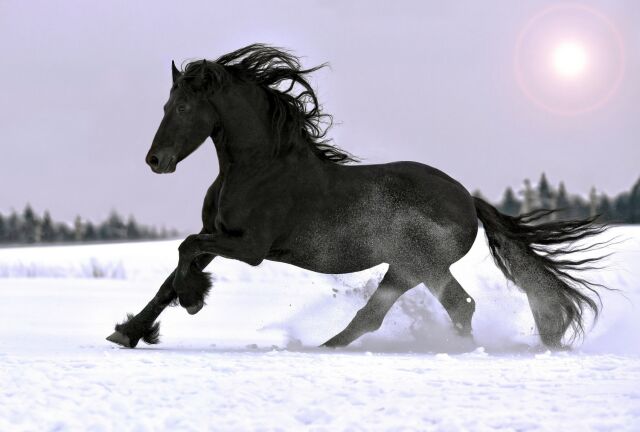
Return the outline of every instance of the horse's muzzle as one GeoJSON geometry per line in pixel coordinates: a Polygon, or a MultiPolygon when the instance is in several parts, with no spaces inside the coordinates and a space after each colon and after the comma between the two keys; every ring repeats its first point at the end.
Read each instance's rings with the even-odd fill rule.
{"type": "Polygon", "coordinates": [[[176,170],[177,160],[176,156],[171,156],[164,154],[160,151],[158,152],[150,152],[146,158],[146,162],[151,168],[154,173],[171,173],[176,170]]]}

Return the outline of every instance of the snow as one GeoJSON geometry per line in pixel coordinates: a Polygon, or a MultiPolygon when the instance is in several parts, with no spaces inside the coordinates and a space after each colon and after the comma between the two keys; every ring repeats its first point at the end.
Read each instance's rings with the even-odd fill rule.
{"type": "Polygon", "coordinates": [[[7,356],[2,360],[3,390],[0,396],[0,430],[253,430],[299,430],[304,426],[315,426],[319,430],[378,430],[383,429],[444,430],[634,430],[640,416],[640,395],[638,363],[618,356],[551,355],[512,357],[494,357],[481,352],[451,356],[443,354],[434,355],[292,352],[255,350],[231,352],[202,347],[149,350],[111,350],[95,345],[79,347],[73,355],[51,355],[33,358],[7,356]]]}
{"type": "Polygon", "coordinates": [[[640,227],[615,227],[610,234],[625,240],[610,247],[617,252],[607,261],[608,269],[586,275],[621,292],[603,292],[603,314],[583,343],[570,352],[549,352],[540,346],[524,294],[506,281],[490,259],[482,231],[468,255],[451,269],[476,302],[473,345],[457,337],[443,309],[422,285],[409,292],[393,307],[380,330],[362,338],[347,349],[335,351],[315,348],[345,326],[387,271],[386,263],[352,275],[321,275],[270,261],[254,268],[238,262],[217,258],[208,268],[216,278],[205,308],[193,317],[180,308],[170,308],[161,315],[161,345],[140,345],[135,350],[121,349],[103,340],[126,312],[137,312],[153,295],[176,261],[178,241],[74,246],[31,247],[0,249],[0,431],[43,430],[149,431],[164,430],[520,430],[640,430],[640,227]]]}

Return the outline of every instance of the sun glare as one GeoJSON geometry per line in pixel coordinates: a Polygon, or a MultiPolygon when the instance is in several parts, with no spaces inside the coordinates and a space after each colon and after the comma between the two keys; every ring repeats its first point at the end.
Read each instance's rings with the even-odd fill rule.
{"type": "Polygon", "coordinates": [[[553,51],[553,66],[557,74],[564,78],[575,78],[583,74],[587,65],[587,53],[585,48],[581,43],[570,41],[566,41],[557,45],[553,51]]]}
{"type": "Polygon", "coordinates": [[[596,9],[583,5],[573,3],[551,5],[541,10],[525,22],[516,39],[514,61],[516,81],[525,96],[536,105],[554,114],[571,116],[593,111],[605,105],[617,91],[624,75],[625,67],[625,58],[623,38],[612,20],[596,9]]]}

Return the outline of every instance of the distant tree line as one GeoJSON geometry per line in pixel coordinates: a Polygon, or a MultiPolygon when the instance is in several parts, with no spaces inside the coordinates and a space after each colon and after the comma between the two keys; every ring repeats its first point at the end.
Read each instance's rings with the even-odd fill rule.
{"type": "MultiPolygon", "coordinates": [[[[562,181],[557,187],[551,186],[543,172],[535,188],[527,178],[522,188],[516,193],[510,186],[506,189],[500,202],[494,204],[501,212],[514,216],[538,209],[555,209],[559,211],[547,217],[548,220],[585,218],[600,215],[599,221],[611,223],[640,224],[640,178],[629,190],[612,197],[599,193],[593,187],[587,197],[568,193],[562,181]]],[[[35,213],[29,203],[19,215],[15,210],[6,216],[0,213],[0,244],[20,244],[131,240],[142,240],[174,238],[180,234],[175,230],[160,229],[138,224],[133,216],[125,219],[113,210],[104,222],[97,224],[77,216],[73,224],[53,221],[48,210],[41,216],[35,213]]],[[[481,191],[476,191],[474,195],[482,197],[481,191]]]]}
{"type": "MultiPolygon", "coordinates": [[[[542,208],[559,210],[550,216],[546,220],[585,218],[600,215],[599,221],[608,223],[631,224],[640,224],[640,179],[627,191],[610,198],[606,193],[598,193],[596,189],[592,188],[589,195],[585,198],[577,194],[569,194],[566,189],[564,183],[560,182],[557,188],[550,185],[544,172],[537,185],[533,187],[530,181],[526,178],[523,188],[516,193],[510,186],[506,189],[500,202],[495,205],[501,212],[514,216],[542,208]]],[[[481,196],[481,192],[476,192],[475,196],[481,196]]]]}
{"type": "Polygon", "coordinates": [[[35,213],[28,203],[22,213],[14,211],[7,215],[0,214],[0,244],[28,244],[78,242],[129,240],[145,240],[178,237],[178,232],[174,230],[160,229],[138,224],[132,215],[126,220],[115,211],[111,212],[107,219],[100,223],[95,224],[90,221],[77,216],[72,224],[65,222],[54,221],[47,210],[41,216],[35,213]]]}

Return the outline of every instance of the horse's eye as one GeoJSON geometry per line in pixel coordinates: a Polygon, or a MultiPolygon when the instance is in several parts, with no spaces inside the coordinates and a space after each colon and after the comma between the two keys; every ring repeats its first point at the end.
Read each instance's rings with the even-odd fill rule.
{"type": "Polygon", "coordinates": [[[177,108],[177,112],[180,113],[184,113],[186,110],[186,106],[184,105],[179,105],[177,108]]]}

